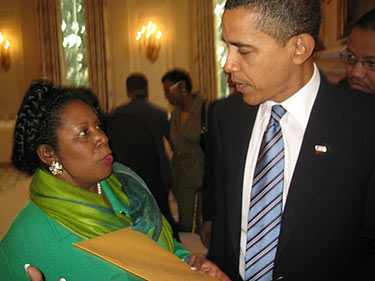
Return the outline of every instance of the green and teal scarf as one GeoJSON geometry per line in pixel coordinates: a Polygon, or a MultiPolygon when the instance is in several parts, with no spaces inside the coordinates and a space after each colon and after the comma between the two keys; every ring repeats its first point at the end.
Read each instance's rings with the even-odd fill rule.
{"type": "Polygon", "coordinates": [[[169,251],[174,252],[174,246],[171,228],[166,220],[161,214],[156,202],[143,180],[130,169],[118,163],[114,163],[113,168],[113,174],[108,178],[101,182],[102,188],[113,209],[111,209],[105,202],[102,195],[94,193],[78,188],[63,181],[53,176],[45,170],[39,168],[34,175],[30,187],[30,198],[32,202],[45,212],[49,216],[57,222],[82,238],[87,239],[102,235],[128,226],[147,235],[154,240],[162,243],[169,251]]]}

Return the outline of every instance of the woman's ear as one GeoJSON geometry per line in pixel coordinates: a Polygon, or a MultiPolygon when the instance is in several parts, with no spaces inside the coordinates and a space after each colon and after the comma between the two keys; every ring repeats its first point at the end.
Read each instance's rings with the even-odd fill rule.
{"type": "Polygon", "coordinates": [[[58,161],[53,149],[48,145],[44,144],[41,144],[37,149],[37,153],[41,161],[47,165],[48,166],[50,166],[53,160],[54,161],[58,161]]]}
{"type": "Polygon", "coordinates": [[[292,37],[294,38],[288,42],[294,45],[292,46],[294,50],[292,56],[293,63],[297,65],[301,65],[302,64],[311,57],[314,51],[315,47],[315,41],[313,37],[309,34],[305,33],[292,37]]]}

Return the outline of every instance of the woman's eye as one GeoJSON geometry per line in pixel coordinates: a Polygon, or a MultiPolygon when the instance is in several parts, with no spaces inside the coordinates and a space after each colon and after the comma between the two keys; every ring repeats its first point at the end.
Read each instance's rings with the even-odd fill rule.
{"type": "Polygon", "coordinates": [[[83,130],[79,133],[79,136],[84,136],[88,134],[89,133],[87,129],[83,130]]]}

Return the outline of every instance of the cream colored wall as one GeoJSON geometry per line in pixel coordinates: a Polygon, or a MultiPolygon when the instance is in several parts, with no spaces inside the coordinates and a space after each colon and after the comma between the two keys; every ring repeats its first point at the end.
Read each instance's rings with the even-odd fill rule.
{"type": "MultiPolygon", "coordinates": [[[[114,107],[127,101],[125,82],[127,76],[133,72],[142,72],[148,77],[149,83],[149,99],[153,102],[167,109],[171,109],[164,95],[161,80],[162,75],[167,71],[176,67],[183,68],[190,72],[195,73],[194,69],[195,65],[193,59],[195,46],[192,46],[191,33],[191,13],[190,0],[180,0],[176,1],[170,0],[130,0],[126,1],[120,0],[107,1],[107,12],[108,34],[110,61],[110,78],[112,86],[111,94],[114,107]],[[143,24],[146,24],[150,19],[162,30],[161,48],[158,60],[152,64],[139,49],[138,43],[135,39],[137,32],[143,24]]],[[[197,84],[193,76],[193,86],[197,84]]]]}
{"type": "Polygon", "coordinates": [[[39,55],[38,38],[36,24],[36,9],[35,0],[30,0],[26,1],[22,0],[0,0],[0,32],[9,38],[10,44],[11,68],[7,71],[0,67],[0,118],[15,115],[22,100],[24,93],[31,81],[40,77],[41,75],[39,63],[40,61],[39,55]]]}
{"type": "MultiPolygon", "coordinates": [[[[107,2],[107,12],[106,16],[108,39],[110,92],[113,107],[127,101],[125,86],[126,77],[133,72],[142,72],[146,74],[149,80],[150,96],[151,101],[169,110],[171,109],[164,96],[160,79],[165,72],[175,67],[183,68],[192,73],[193,85],[197,85],[196,73],[195,50],[191,36],[192,25],[190,0],[112,0],[107,2]],[[135,39],[136,32],[149,18],[159,25],[163,33],[161,52],[158,60],[153,64],[146,59],[144,55],[139,52],[135,39]]],[[[10,39],[11,68],[7,71],[0,68],[0,119],[13,118],[16,114],[25,92],[32,81],[42,77],[37,20],[37,0],[0,0],[0,31],[10,39]]],[[[0,162],[10,162],[10,153],[13,128],[9,126],[4,126],[0,123],[0,133],[7,135],[0,142],[1,149],[7,152],[5,156],[0,158],[0,162]]]]}
{"type": "MultiPolygon", "coordinates": [[[[195,90],[198,84],[197,80],[196,43],[193,23],[192,0],[112,0],[107,2],[107,12],[106,17],[108,37],[110,93],[114,107],[128,100],[125,93],[125,79],[130,73],[138,71],[144,72],[149,78],[151,101],[165,108],[170,109],[169,105],[164,97],[160,79],[167,70],[176,67],[184,68],[191,73],[195,90]],[[159,58],[154,64],[148,61],[144,55],[139,52],[135,39],[136,32],[149,18],[158,24],[163,32],[162,46],[159,58]]],[[[0,68],[0,118],[3,118],[5,114],[12,115],[16,113],[25,91],[33,79],[41,78],[40,54],[38,42],[36,0],[0,0],[0,31],[10,38],[12,66],[7,72],[0,68]]],[[[344,67],[338,58],[338,54],[345,46],[345,42],[338,40],[336,35],[338,26],[337,17],[339,0],[332,0],[329,5],[323,5],[322,39],[326,47],[325,50],[317,52],[315,59],[319,66],[324,70],[331,80],[336,81],[344,76],[344,67]]]]}
{"type": "MultiPolygon", "coordinates": [[[[112,0],[107,2],[107,12],[106,19],[107,23],[109,58],[109,78],[111,87],[110,92],[113,107],[127,101],[125,86],[126,77],[133,72],[142,72],[146,74],[149,80],[150,92],[150,100],[166,109],[170,108],[164,96],[160,80],[163,74],[168,70],[175,67],[183,68],[192,73],[193,85],[197,85],[197,80],[194,75],[196,73],[194,59],[195,46],[192,46],[191,30],[192,26],[190,0],[112,0]],[[135,40],[136,31],[149,19],[160,25],[163,34],[161,51],[158,60],[153,64],[147,60],[145,56],[139,52],[135,40]]],[[[10,116],[15,115],[22,100],[24,94],[32,80],[39,79],[42,75],[40,61],[40,55],[37,30],[37,0],[0,0],[0,32],[8,36],[11,42],[11,67],[7,72],[0,68],[0,118],[5,115],[10,116]]]]}
{"type": "Polygon", "coordinates": [[[13,137],[14,120],[24,94],[32,80],[37,79],[41,77],[41,72],[38,39],[36,17],[36,0],[0,0],[0,32],[10,40],[10,48],[11,64],[10,69],[6,71],[0,67],[0,162],[10,162],[13,137]]]}

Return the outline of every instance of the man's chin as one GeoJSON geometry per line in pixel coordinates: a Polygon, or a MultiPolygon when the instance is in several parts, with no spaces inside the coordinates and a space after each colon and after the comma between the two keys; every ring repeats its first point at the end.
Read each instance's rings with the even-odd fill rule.
{"type": "Polygon", "coordinates": [[[255,98],[257,97],[253,94],[248,94],[240,92],[242,96],[243,101],[247,104],[252,106],[256,106],[260,104],[265,101],[263,101],[255,98]]]}

